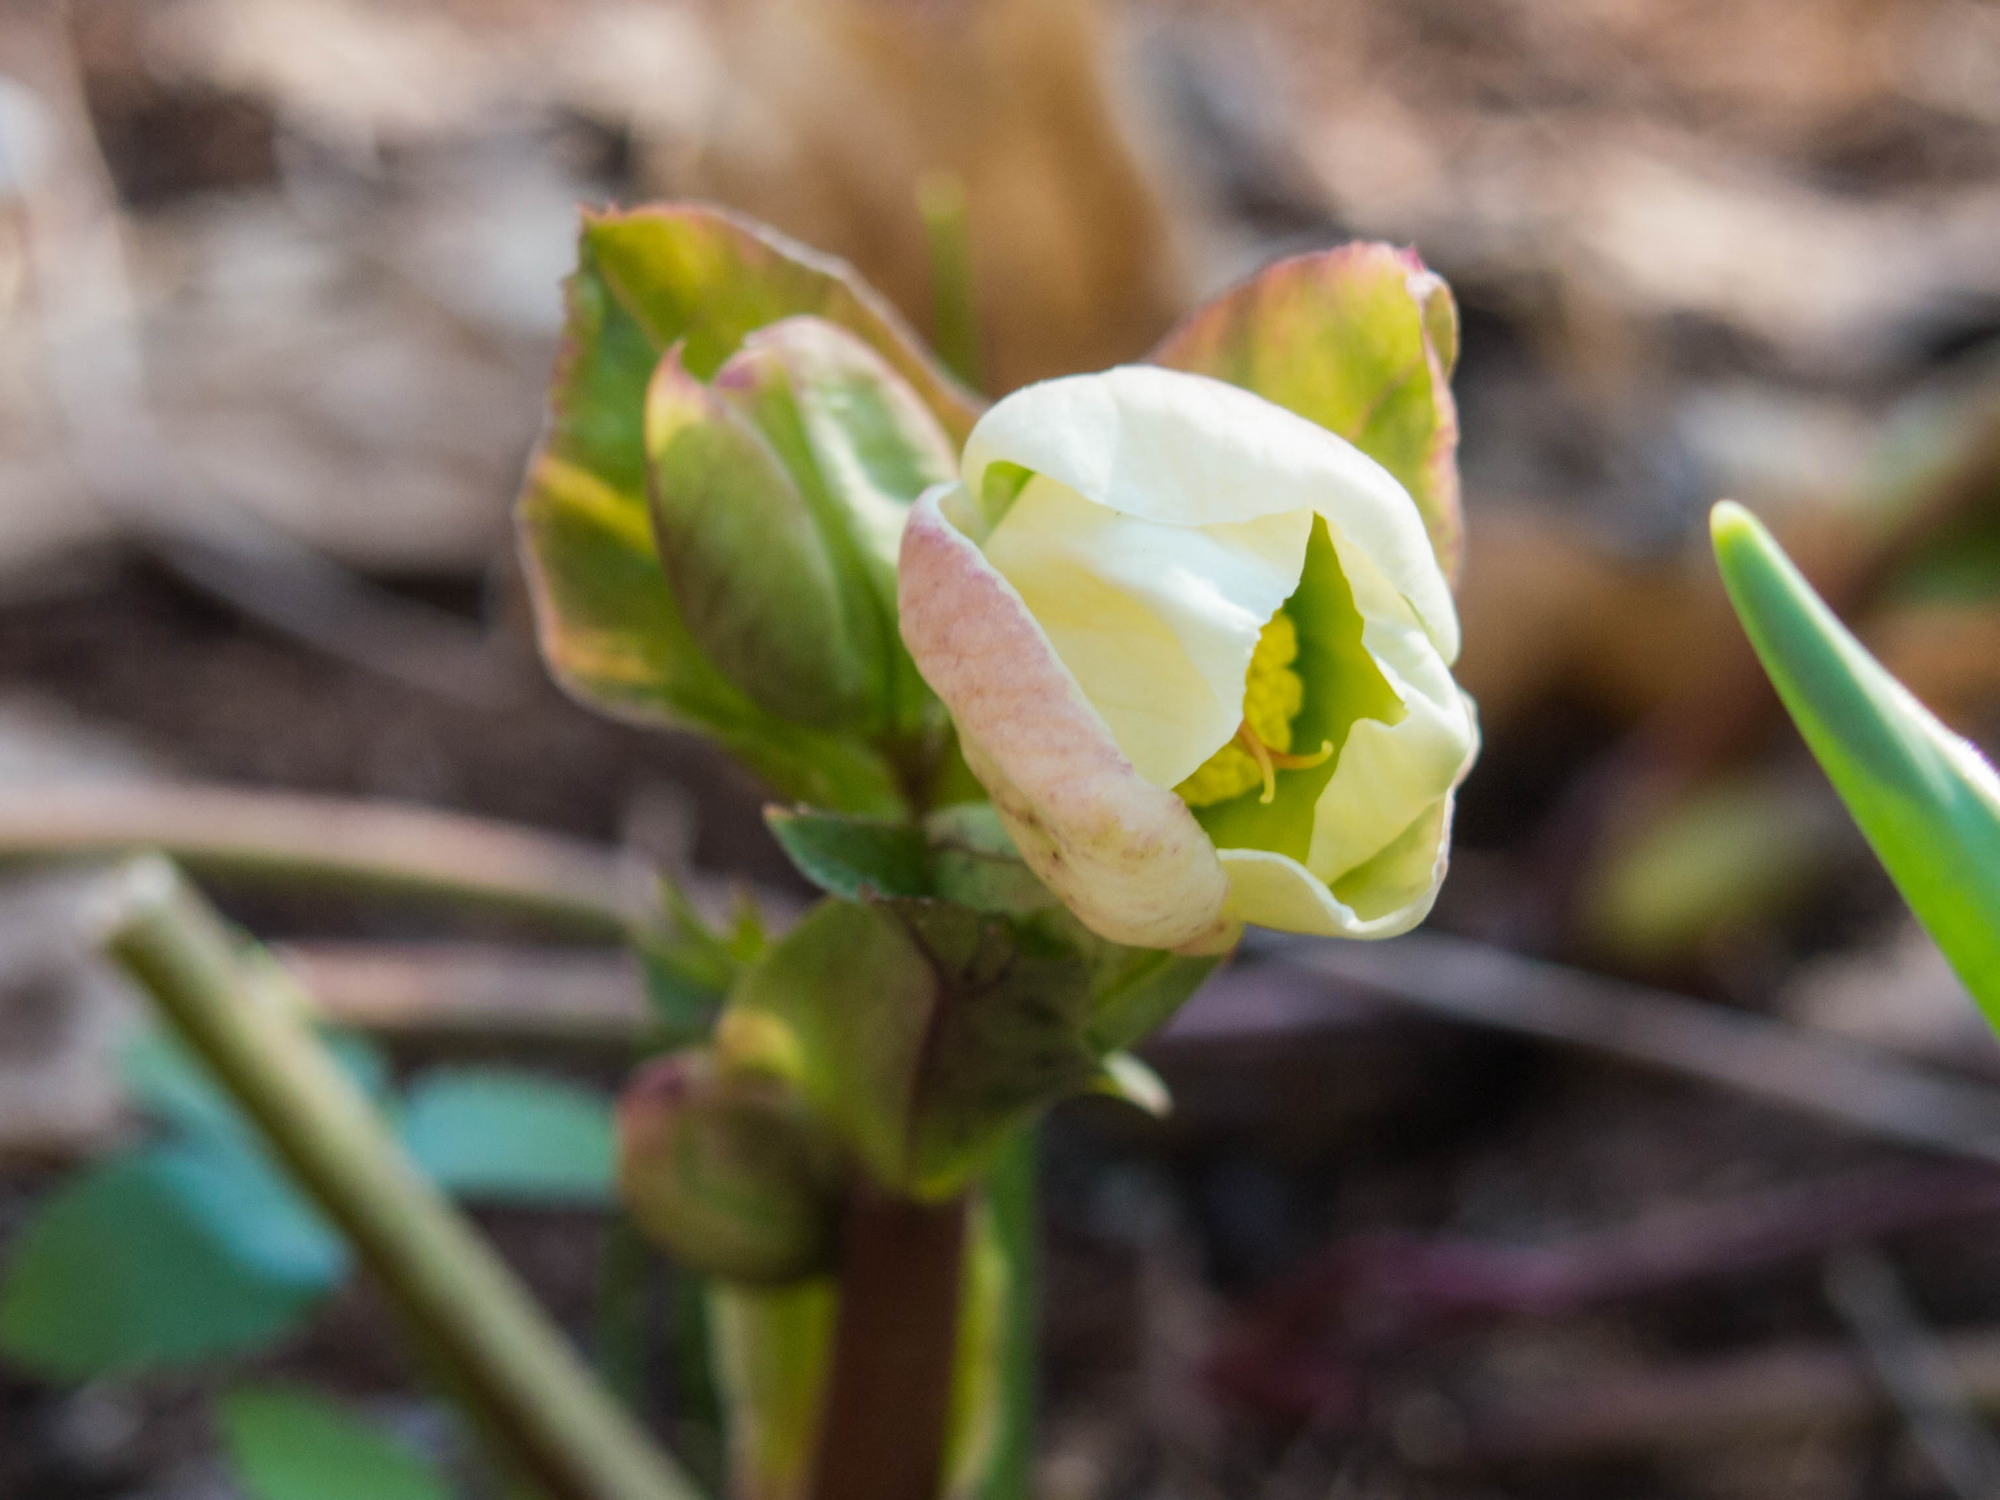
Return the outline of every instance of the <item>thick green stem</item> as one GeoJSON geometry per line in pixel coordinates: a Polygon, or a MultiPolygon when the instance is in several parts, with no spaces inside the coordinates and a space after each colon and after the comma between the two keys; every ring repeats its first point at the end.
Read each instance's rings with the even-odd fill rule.
{"type": "Polygon", "coordinates": [[[148,856],[122,870],[107,896],[105,944],[263,1133],[308,1196],[339,1226],[481,1427],[512,1462],[559,1500],[692,1500],[699,1492],[628,1414],[592,1380],[567,1341],[487,1244],[411,1164],[370,1104],[339,1070],[298,1013],[274,1002],[239,962],[227,930],[165,860],[148,856]]]}
{"type": "Polygon", "coordinates": [[[936,1500],[938,1496],[954,1376],[967,1211],[964,1198],[937,1206],[888,1197],[863,1186],[854,1193],[844,1226],[839,1273],[840,1298],[810,1500],[936,1500]]]}
{"type": "Polygon", "coordinates": [[[1007,1265],[998,1386],[999,1416],[994,1449],[979,1500],[1030,1500],[1039,1390],[1040,1251],[1037,1182],[1038,1130],[1032,1126],[1021,1129],[998,1160],[988,1187],[994,1234],[1007,1265]]]}

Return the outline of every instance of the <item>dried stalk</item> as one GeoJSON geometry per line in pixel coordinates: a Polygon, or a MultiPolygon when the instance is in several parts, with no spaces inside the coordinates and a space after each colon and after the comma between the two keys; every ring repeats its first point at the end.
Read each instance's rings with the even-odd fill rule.
{"type": "Polygon", "coordinates": [[[552,834],[488,820],[397,804],[199,785],[138,783],[116,786],[41,787],[0,793],[0,863],[122,854],[144,849],[161,849],[197,872],[252,877],[263,882],[433,899],[532,919],[571,935],[615,942],[625,937],[630,910],[618,861],[606,852],[552,834]]]}
{"type": "Polygon", "coordinates": [[[1353,988],[1468,1022],[1544,1038],[1721,1085],[1891,1142],[2000,1163],[2000,1091],[1774,1020],[1528,958],[1464,939],[1424,933],[1379,944],[1304,942],[1273,943],[1286,964],[1353,988]]]}

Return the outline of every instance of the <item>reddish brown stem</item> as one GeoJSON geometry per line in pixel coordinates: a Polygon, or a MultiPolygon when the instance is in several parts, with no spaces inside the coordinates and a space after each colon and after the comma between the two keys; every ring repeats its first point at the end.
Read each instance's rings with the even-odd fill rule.
{"type": "Polygon", "coordinates": [[[935,1206],[887,1197],[863,1188],[854,1195],[843,1230],[840,1275],[840,1304],[811,1494],[812,1500],[937,1500],[955,1357],[966,1212],[964,1199],[935,1206]]]}

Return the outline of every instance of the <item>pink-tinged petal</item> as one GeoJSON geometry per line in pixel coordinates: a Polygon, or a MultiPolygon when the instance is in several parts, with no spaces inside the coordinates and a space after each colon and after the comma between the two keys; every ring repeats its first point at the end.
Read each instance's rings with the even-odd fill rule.
{"type": "Polygon", "coordinates": [[[973,429],[962,456],[962,477],[971,496],[984,498],[987,472],[994,463],[1011,463],[1062,485],[1094,504],[1163,525],[1193,527],[1240,524],[1294,512],[1318,512],[1339,533],[1367,551],[1408,599],[1448,660],[1457,656],[1459,631],[1450,589],[1439,565],[1420,510],[1398,480],[1364,451],[1322,425],[1236,384],[1208,376],[1153,366],[1122,366],[1098,374],[1064,377],[1017,390],[990,409],[973,429]]]}
{"type": "Polygon", "coordinates": [[[903,637],[924,676],[955,716],[967,762],[990,793],[999,815],[1030,868],[1088,927],[1111,941],[1144,947],[1187,948],[1214,943],[1225,928],[1220,914],[1227,882],[1215,850],[1187,807],[1174,793],[1145,781],[1124,756],[1014,589],[940,510],[941,488],[918,500],[904,533],[899,574],[899,605],[903,637]]]}

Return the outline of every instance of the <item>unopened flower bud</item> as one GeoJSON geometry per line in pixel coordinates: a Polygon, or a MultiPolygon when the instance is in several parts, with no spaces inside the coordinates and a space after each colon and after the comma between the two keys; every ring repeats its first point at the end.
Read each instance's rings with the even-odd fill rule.
{"type": "Polygon", "coordinates": [[[682,1264],[703,1273],[756,1284],[782,1283],[814,1274],[832,1265],[838,1222],[838,1191],[833,1171],[802,1106],[780,1081],[758,1076],[724,1076],[706,1050],[691,1049],[649,1062],[629,1082],[618,1107],[619,1173],[623,1200],[641,1231],[682,1264]]]}
{"type": "Polygon", "coordinates": [[[915,392],[862,340],[819,318],[794,316],[753,332],[707,383],[688,372],[678,345],[663,357],[650,384],[644,417],[649,489],[661,562],[686,628],[710,662],[759,707],[790,723],[865,735],[908,733],[920,726],[929,700],[895,630],[895,565],[902,527],[915,496],[954,470],[951,443],[915,392]]]}

